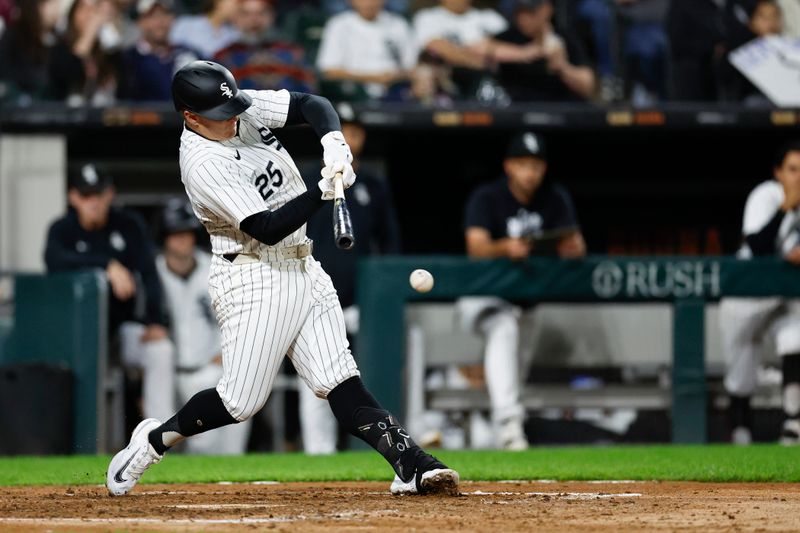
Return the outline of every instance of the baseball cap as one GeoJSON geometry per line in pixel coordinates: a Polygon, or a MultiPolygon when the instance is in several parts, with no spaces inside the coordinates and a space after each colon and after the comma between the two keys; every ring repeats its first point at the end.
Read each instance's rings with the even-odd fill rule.
{"type": "Polygon", "coordinates": [[[341,102],[336,106],[336,110],[341,122],[344,123],[359,123],[356,114],[352,106],[349,102],[341,102]]]}
{"type": "Polygon", "coordinates": [[[173,11],[173,4],[171,0],[138,0],[136,4],[136,14],[140,17],[150,12],[156,5],[160,5],[169,11],[173,11]]]}
{"type": "Polygon", "coordinates": [[[506,157],[521,157],[530,156],[537,157],[541,159],[546,159],[546,147],[543,139],[535,133],[531,132],[525,132],[515,136],[508,145],[506,157]]]}
{"type": "Polygon", "coordinates": [[[536,9],[542,5],[551,1],[549,0],[516,0],[514,4],[514,10],[516,11],[524,9],[536,9]]]}
{"type": "Polygon", "coordinates": [[[113,180],[110,174],[101,166],[94,163],[86,163],[75,170],[70,172],[69,181],[69,187],[77,189],[80,194],[96,194],[102,192],[113,185],[113,180]]]}
{"type": "Polygon", "coordinates": [[[181,199],[176,198],[169,201],[165,207],[162,216],[162,230],[165,235],[187,231],[195,231],[200,229],[201,225],[199,221],[196,217],[189,203],[181,199]]]}

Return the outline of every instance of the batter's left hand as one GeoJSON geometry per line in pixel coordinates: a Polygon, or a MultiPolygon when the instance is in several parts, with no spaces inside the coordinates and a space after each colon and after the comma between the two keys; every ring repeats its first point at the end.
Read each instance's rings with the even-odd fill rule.
{"type": "Polygon", "coordinates": [[[168,335],[167,330],[161,325],[157,324],[149,324],[145,329],[140,339],[142,343],[152,342],[165,339],[169,336],[168,335]]]}
{"type": "Polygon", "coordinates": [[[343,161],[349,164],[353,162],[353,157],[350,148],[345,139],[341,131],[331,131],[323,136],[320,140],[323,147],[323,161],[326,168],[336,162],[343,161]]]}
{"type": "MultiPolygon", "coordinates": [[[[344,138],[342,132],[338,131],[332,131],[323,136],[320,141],[323,147],[323,160],[324,166],[321,172],[321,176],[326,180],[331,181],[336,174],[341,172],[343,175],[343,185],[345,189],[351,186],[355,180],[355,174],[351,164],[353,159],[351,151],[344,138]]],[[[328,200],[325,184],[320,183],[320,187],[323,191],[323,198],[328,200]]]]}

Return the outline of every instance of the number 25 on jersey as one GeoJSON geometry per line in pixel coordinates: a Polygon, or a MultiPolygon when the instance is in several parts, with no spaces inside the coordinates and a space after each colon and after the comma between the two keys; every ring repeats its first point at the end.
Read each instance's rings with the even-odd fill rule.
{"type": "Polygon", "coordinates": [[[262,197],[265,201],[274,194],[275,190],[283,184],[283,175],[280,169],[270,160],[267,165],[266,170],[266,174],[262,174],[256,177],[255,181],[255,185],[262,197]]]}

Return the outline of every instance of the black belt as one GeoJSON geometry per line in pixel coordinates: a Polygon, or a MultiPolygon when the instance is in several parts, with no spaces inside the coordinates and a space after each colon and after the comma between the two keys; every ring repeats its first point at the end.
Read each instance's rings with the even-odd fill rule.
{"type": "Polygon", "coordinates": [[[226,260],[231,263],[237,258],[239,254],[237,253],[230,253],[226,254],[223,254],[222,257],[226,260]]]}

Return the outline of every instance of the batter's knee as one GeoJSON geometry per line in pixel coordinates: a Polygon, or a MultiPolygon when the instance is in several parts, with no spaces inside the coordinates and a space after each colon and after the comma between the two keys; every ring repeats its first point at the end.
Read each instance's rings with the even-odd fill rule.
{"type": "Polygon", "coordinates": [[[306,383],[315,396],[321,399],[327,399],[331,391],[335,389],[341,384],[350,379],[356,377],[360,377],[360,373],[357,369],[337,377],[336,379],[322,380],[315,380],[307,381],[306,383]]]}
{"type": "Polygon", "coordinates": [[[231,416],[233,418],[238,422],[242,422],[249,419],[259,411],[262,409],[266,402],[266,398],[262,401],[247,402],[246,398],[242,401],[236,401],[228,395],[222,389],[221,391],[218,385],[217,390],[223,405],[231,416]]]}

